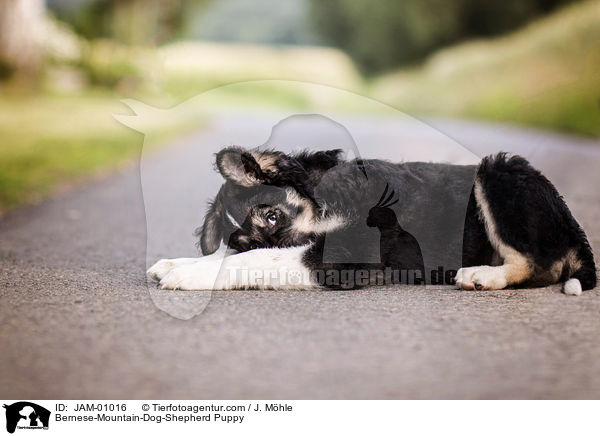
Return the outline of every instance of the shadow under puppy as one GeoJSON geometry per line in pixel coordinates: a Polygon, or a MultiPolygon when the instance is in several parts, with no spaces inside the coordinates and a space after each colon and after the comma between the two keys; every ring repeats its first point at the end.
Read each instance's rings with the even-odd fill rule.
{"type": "MultiPolygon", "coordinates": [[[[585,234],[552,184],[523,158],[502,153],[484,158],[479,165],[455,165],[419,162],[393,163],[380,160],[344,161],[339,150],[286,154],[276,151],[247,150],[230,146],[217,154],[216,165],[225,181],[209,208],[199,233],[202,258],[161,259],[147,271],[164,289],[240,289],[255,288],[288,289],[329,287],[346,288],[380,283],[381,272],[403,270],[408,272],[400,282],[430,284],[438,270],[462,289],[500,289],[510,286],[542,286],[565,281],[564,293],[575,295],[596,285],[596,273],[592,251],[585,234]],[[423,267],[420,272],[399,255],[394,258],[389,253],[406,253],[401,249],[392,247],[366,223],[375,200],[388,188],[398,197],[393,205],[398,227],[411,236],[422,253],[423,267]]],[[[407,241],[404,234],[397,242],[407,241]]]]}

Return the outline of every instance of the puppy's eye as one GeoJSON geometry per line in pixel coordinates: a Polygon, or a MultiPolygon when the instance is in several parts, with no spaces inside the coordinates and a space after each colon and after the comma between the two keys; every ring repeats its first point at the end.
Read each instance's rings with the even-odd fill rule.
{"type": "Polygon", "coordinates": [[[266,217],[267,221],[270,225],[275,225],[277,222],[277,218],[278,220],[277,214],[274,212],[269,212],[266,217]]]}

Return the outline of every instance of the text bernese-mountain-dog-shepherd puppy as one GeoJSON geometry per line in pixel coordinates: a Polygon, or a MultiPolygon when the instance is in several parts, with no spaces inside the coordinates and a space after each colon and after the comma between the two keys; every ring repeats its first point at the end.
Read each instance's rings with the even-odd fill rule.
{"type": "Polygon", "coordinates": [[[148,270],[148,275],[159,282],[163,289],[201,290],[208,289],[311,289],[320,288],[345,289],[377,284],[416,284],[429,285],[454,284],[463,289],[502,289],[508,287],[544,286],[564,281],[564,294],[576,295],[595,286],[597,278],[592,250],[584,232],[551,182],[523,158],[502,153],[484,158],[479,165],[457,165],[418,162],[392,163],[381,160],[343,160],[339,150],[286,154],[277,151],[229,147],[216,154],[216,165],[225,181],[215,198],[198,233],[203,257],[160,260],[148,270]]]}

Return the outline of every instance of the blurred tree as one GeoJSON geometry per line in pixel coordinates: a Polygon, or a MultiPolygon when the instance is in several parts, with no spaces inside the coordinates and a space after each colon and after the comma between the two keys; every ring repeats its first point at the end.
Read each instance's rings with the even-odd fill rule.
{"type": "Polygon", "coordinates": [[[79,33],[88,38],[111,38],[126,44],[137,45],[160,44],[177,36],[183,29],[190,10],[208,3],[211,0],[49,0],[49,6],[56,13],[58,17],[70,23],[79,33]]]}
{"type": "Polygon", "coordinates": [[[219,0],[197,10],[195,16],[191,16],[185,36],[206,40],[266,44],[292,44],[313,45],[319,43],[316,33],[312,28],[309,17],[309,0],[219,0]]]}
{"type": "Polygon", "coordinates": [[[379,0],[374,2],[367,0],[330,0],[326,1],[310,0],[312,21],[315,28],[325,40],[347,51],[364,73],[375,73],[417,60],[441,47],[469,37],[493,35],[511,30],[538,16],[573,0],[471,0],[379,0]]]}
{"type": "Polygon", "coordinates": [[[0,0],[0,78],[10,76],[17,72],[20,78],[34,77],[42,64],[42,53],[41,42],[43,38],[45,23],[45,5],[44,0],[0,0]]]}

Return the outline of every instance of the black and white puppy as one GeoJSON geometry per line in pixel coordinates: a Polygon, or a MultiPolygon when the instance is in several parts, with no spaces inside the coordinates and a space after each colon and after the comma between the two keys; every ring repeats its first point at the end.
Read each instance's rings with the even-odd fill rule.
{"type": "Polygon", "coordinates": [[[198,231],[203,258],[161,259],[148,270],[148,275],[159,282],[162,288],[190,290],[266,288],[270,289],[327,288],[354,288],[371,284],[455,284],[462,289],[502,289],[509,286],[543,286],[564,281],[565,294],[577,295],[596,286],[596,271],[592,251],[585,234],[552,184],[523,158],[502,153],[485,158],[476,166],[415,162],[397,164],[379,160],[344,161],[339,150],[289,155],[275,151],[248,150],[230,146],[217,154],[216,165],[225,182],[210,206],[203,225],[198,231]]]}

